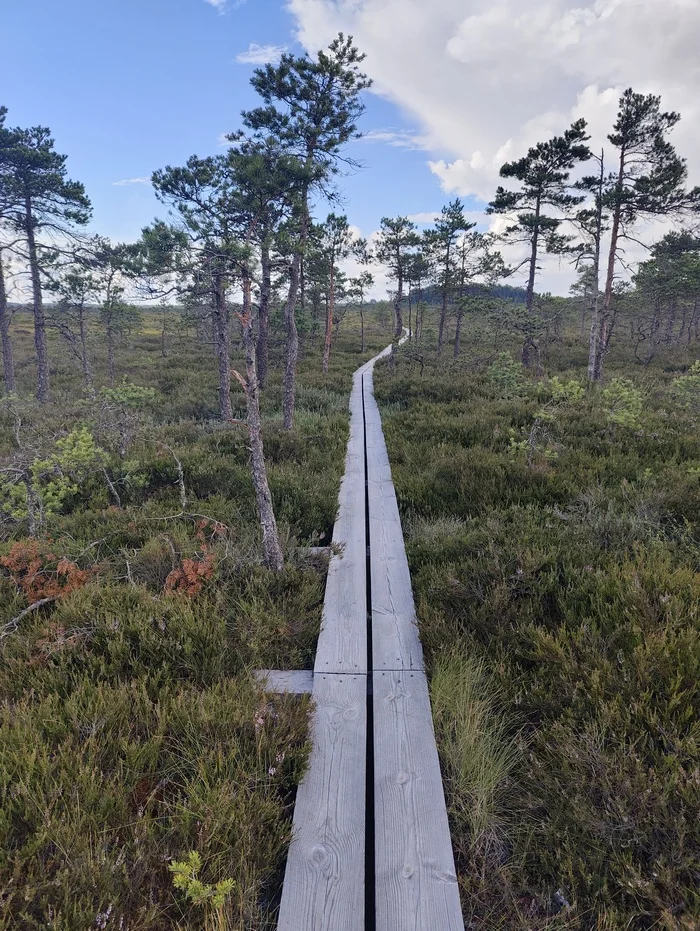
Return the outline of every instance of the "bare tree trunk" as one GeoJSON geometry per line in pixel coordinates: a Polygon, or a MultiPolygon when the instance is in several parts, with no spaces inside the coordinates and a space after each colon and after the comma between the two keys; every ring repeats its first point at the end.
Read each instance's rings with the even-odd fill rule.
{"type": "Polygon", "coordinates": [[[0,251],[0,335],[2,347],[3,369],[5,392],[8,394],[16,392],[16,383],[13,348],[10,332],[10,319],[2,260],[2,255],[0,251]]]}
{"type": "Polygon", "coordinates": [[[26,194],[25,201],[25,224],[33,297],[34,329],[34,339],[37,356],[37,397],[40,402],[44,403],[48,401],[49,395],[49,369],[47,343],[46,323],[43,305],[40,270],[35,236],[31,197],[26,194]]]}
{"type": "MultiPolygon", "coordinates": [[[[604,151],[601,151],[600,164],[600,172],[598,184],[598,194],[596,202],[596,221],[592,279],[591,323],[589,341],[589,354],[587,375],[589,382],[596,380],[595,375],[598,355],[600,291],[599,282],[603,216],[604,161],[604,151]]],[[[582,326],[584,319],[582,315],[582,326]]]]}
{"type": "Polygon", "coordinates": [[[437,353],[438,357],[441,356],[445,335],[445,330],[447,315],[448,296],[449,286],[448,281],[449,275],[450,251],[448,247],[445,268],[445,279],[443,287],[441,310],[439,324],[437,353]]]}
{"type": "Polygon", "coordinates": [[[271,265],[269,244],[265,241],[261,247],[261,277],[260,300],[258,319],[258,333],[256,351],[256,356],[258,384],[261,389],[265,388],[268,372],[269,346],[269,323],[270,303],[272,287],[271,282],[271,265]]]}
{"type": "Polygon", "coordinates": [[[364,297],[361,297],[360,308],[361,334],[361,353],[364,354],[365,350],[365,335],[364,312],[364,297]]]}
{"type": "Polygon", "coordinates": [[[222,276],[218,273],[214,274],[214,325],[219,374],[219,385],[218,389],[219,411],[221,419],[227,421],[233,418],[231,400],[231,364],[230,360],[231,344],[231,331],[229,310],[226,302],[224,286],[222,276]]]}
{"type": "Polygon", "coordinates": [[[80,350],[80,357],[82,372],[86,388],[90,397],[94,399],[95,395],[94,378],[91,364],[88,356],[87,339],[87,333],[84,306],[79,309],[79,328],[80,350]]]}
{"type": "Polygon", "coordinates": [[[624,179],[625,161],[625,150],[621,148],[617,187],[617,193],[612,226],[605,287],[602,308],[593,374],[593,381],[601,381],[603,372],[603,358],[609,343],[612,312],[613,287],[621,218],[621,193],[624,179]]]}
{"type": "Polygon", "coordinates": [[[412,289],[409,283],[408,296],[408,310],[409,314],[408,327],[408,341],[411,342],[413,335],[412,305],[412,289]]]}
{"type": "Polygon", "coordinates": [[[332,340],[332,332],[333,318],[335,306],[335,274],[334,259],[332,259],[330,268],[329,289],[326,304],[326,316],[325,335],[322,368],[324,374],[328,373],[330,355],[332,340]]]}
{"type": "Polygon", "coordinates": [[[454,359],[458,359],[461,349],[461,330],[463,311],[461,305],[460,305],[457,312],[454,346],[454,359]]]}
{"type": "Polygon", "coordinates": [[[115,338],[114,329],[110,320],[107,326],[107,346],[108,368],[108,374],[110,385],[114,386],[115,376],[115,338]]]}
{"type": "Polygon", "coordinates": [[[283,559],[267,474],[264,452],[259,404],[258,379],[256,368],[256,348],[252,328],[251,279],[244,273],[243,284],[243,311],[241,319],[246,366],[246,378],[241,380],[245,391],[247,406],[247,421],[251,445],[251,469],[263,539],[264,560],[267,567],[276,571],[283,570],[283,559]]]}
{"type": "Polygon", "coordinates": [[[295,313],[299,282],[301,258],[301,253],[296,253],[293,258],[290,273],[290,284],[284,314],[287,332],[287,337],[284,380],[283,385],[283,428],[290,431],[293,427],[295,403],[295,383],[299,344],[295,313]]]}
{"type": "MultiPolygon", "coordinates": [[[[540,201],[538,197],[535,210],[535,223],[531,243],[531,251],[529,272],[526,293],[526,308],[528,325],[532,322],[534,303],[534,288],[536,275],[539,237],[540,201]]],[[[524,340],[521,355],[522,364],[526,367],[531,367],[533,352],[538,355],[538,350],[532,334],[528,333],[524,340]]]]}

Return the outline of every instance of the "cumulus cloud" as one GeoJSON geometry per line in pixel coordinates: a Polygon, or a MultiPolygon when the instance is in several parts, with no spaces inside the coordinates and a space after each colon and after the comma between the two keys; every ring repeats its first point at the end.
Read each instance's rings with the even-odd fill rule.
{"type": "Polygon", "coordinates": [[[299,41],[311,52],[325,45],[339,30],[353,35],[359,48],[368,54],[364,66],[374,81],[373,91],[392,101],[416,123],[416,132],[402,135],[420,139],[420,146],[441,155],[426,162],[447,194],[470,195],[488,202],[493,196],[501,163],[522,155],[531,144],[563,131],[577,117],[586,117],[595,149],[606,144],[622,89],[631,85],[638,92],[661,94],[663,108],[681,111],[682,119],[672,138],[680,154],[687,157],[692,183],[700,183],[700,57],[697,53],[697,38],[700,34],[700,3],[696,0],[523,0],[349,0],[288,0],[288,7],[297,20],[299,41]]]}
{"type": "Polygon", "coordinates": [[[247,50],[238,54],[236,58],[237,63],[246,64],[262,65],[270,63],[277,63],[283,54],[287,51],[287,47],[282,45],[261,45],[252,41],[247,50]]]}
{"type": "Polygon", "coordinates": [[[111,183],[114,186],[124,186],[141,185],[150,184],[150,177],[136,177],[134,178],[122,179],[111,183]]]}

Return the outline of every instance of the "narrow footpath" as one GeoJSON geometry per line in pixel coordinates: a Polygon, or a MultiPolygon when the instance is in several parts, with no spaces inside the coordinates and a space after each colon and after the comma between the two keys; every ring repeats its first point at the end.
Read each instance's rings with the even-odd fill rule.
{"type": "Polygon", "coordinates": [[[351,397],[350,435],[333,539],[343,552],[330,560],[321,631],[314,669],[312,696],[316,706],[312,724],[313,747],[308,770],[298,790],[291,843],[284,882],[278,931],[464,931],[428,691],[400,519],[379,412],[373,393],[374,362],[390,353],[390,347],[355,372],[351,397]]]}

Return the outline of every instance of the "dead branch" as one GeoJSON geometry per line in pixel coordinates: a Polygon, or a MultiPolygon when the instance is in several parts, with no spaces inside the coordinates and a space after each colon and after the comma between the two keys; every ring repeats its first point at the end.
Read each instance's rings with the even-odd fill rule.
{"type": "Polygon", "coordinates": [[[58,596],[54,596],[38,600],[20,612],[17,616],[6,623],[0,629],[0,641],[5,639],[17,630],[20,622],[23,618],[38,609],[48,604],[56,601],[58,596]]]}

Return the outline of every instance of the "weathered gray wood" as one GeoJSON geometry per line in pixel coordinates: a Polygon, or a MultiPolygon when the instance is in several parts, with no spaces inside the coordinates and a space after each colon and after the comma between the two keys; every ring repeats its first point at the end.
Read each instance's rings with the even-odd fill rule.
{"type": "Polygon", "coordinates": [[[373,673],[376,870],[376,929],[381,931],[464,931],[441,776],[434,735],[425,673],[417,672],[377,672],[373,673]]]}
{"type": "Polygon", "coordinates": [[[422,650],[419,637],[410,577],[400,519],[379,412],[373,393],[372,373],[368,373],[364,379],[364,390],[367,450],[367,460],[372,616],[372,643],[374,670],[407,669],[423,669],[422,650]]]}
{"type": "Polygon", "coordinates": [[[364,931],[366,728],[366,675],[315,675],[313,695],[315,703],[312,730],[313,749],[308,770],[298,790],[294,816],[293,835],[287,862],[278,927],[278,931],[364,931]]]}
{"type": "Polygon", "coordinates": [[[341,548],[341,553],[331,556],[328,571],[321,630],[315,662],[315,673],[367,673],[367,623],[366,564],[365,486],[362,377],[355,373],[350,403],[351,419],[345,472],[340,489],[338,515],[334,526],[333,543],[341,548]]]}
{"type": "Polygon", "coordinates": [[[312,692],[314,675],[312,670],[278,670],[262,669],[253,671],[254,677],[264,691],[281,694],[306,694],[312,692]]]}

